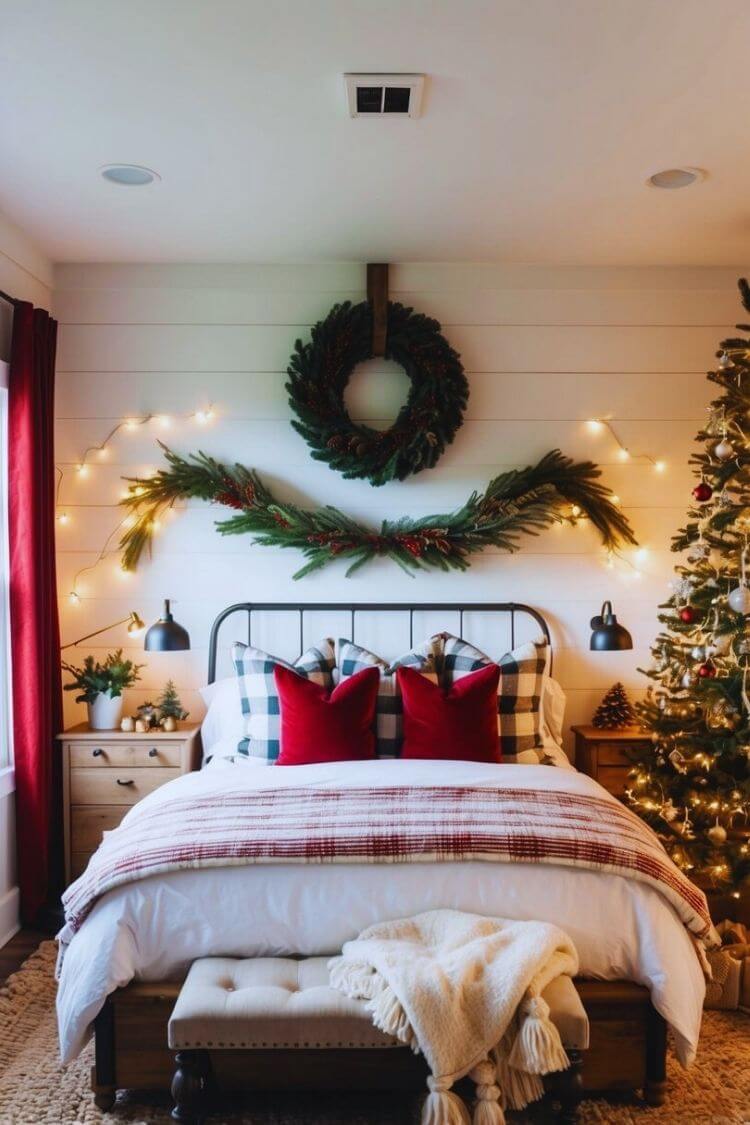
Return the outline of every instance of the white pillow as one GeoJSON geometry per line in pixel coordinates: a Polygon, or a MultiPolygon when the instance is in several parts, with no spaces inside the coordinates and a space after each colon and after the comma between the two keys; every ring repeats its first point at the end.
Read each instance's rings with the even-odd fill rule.
{"type": "Polygon", "coordinates": [[[546,676],[544,681],[542,709],[543,715],[543,723],[552,740],[560,746],[563,740],[563,730],[566,701],[566,696],[559,682],[550,676],[546,676]]]}
{"type": "Polygon", "coordinates": [[[235,753],[239,742],[245,735],[245,724],[242,712],[237,676],[230,676],[200,688],[200,693],[207,707],[207,712],[201,726],[201,732],[204,760],[217,752],[212,748],[222,741],[231,744],[235,753]]]}

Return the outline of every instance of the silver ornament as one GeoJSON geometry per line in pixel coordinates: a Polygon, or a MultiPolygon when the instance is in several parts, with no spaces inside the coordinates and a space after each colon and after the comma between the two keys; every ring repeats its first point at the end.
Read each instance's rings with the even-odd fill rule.
{"type": "Polygon", "coordinates": [[[730,608],[736,613],[745,615],[750,614],[750,589],[744,585],[740,585],[729,593],[727,598],[730,608]]]}
{"type": "Polygon", "coordinates": [[[687,578],[681,577],[673,580],[670,584],[676,599],[680,602],[688,602],[694,590],[694,585],[693,581],[687,578]]]}
{"type": "Polygon", "coordinates": [[[693,660],[702,663],[706,660],[707,652],[706,647],[701,645],[696,645],[690,650],[690,655],[693,660]]]}
{"type": "Polygon", "coordinates": [[[730,460],[735,454],[734,446],[725,437],[713,448],[713,453],[719,460],[724,461],[730,460]]]}
{"type": "Polygon", "coordinates": [[[727,370],[733,368],[735,365],[729,354],[725,351],[723,351],[718,361],[717,366],[719,370],[727,370]]]}
{"type": "Polygon", "coordinates": [[[694,687],[697,681],[697,675],[691,670],[686,670],[682,677],[680,682],[682,687],[688,689],[694,687]]]}
{"type": "Polygon", "coordinates": [[[677,771],[681,773],[686,773],[687,771],[685,764],[685,759],[681,752],[675,749],[668,756],[670,762],[677,771]]]}

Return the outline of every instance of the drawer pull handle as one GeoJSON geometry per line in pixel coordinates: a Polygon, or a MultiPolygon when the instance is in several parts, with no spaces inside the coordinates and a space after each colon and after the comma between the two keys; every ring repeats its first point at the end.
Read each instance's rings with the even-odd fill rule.
{"type": "Polygon", "coordinates": [[[95,748],[92,752],[92,757],[96,757],[100,756],[104,754],[104,752],[102,748],[95,748]]]}
{"type": "Polygon", "coordinates": [[[151,748],[148,753],[148,756],[152,758],[158,756],[158,750],[155,748],[151,748]]]}
{"type": "Polygon", "coordinates": [[[121,780],[123,779],[116,779],[117,784],[121,786],[130,786],[134,785],[134,779],[121,780]]]}

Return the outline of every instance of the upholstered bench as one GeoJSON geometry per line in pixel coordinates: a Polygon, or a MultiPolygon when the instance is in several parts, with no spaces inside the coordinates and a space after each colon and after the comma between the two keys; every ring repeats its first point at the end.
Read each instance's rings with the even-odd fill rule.
{"type": "MultiPolygon", "coordinates": [[[[326,956],[302,959],[280,958],[203,958],[193,964],[182,987],[168,1024],[168,1044],[176,1053],[176,1066],[172,1087],[174,1101],[173,1119],[187,1124],[201,1121],[205,1111],[204,1094],[210,1078],[210,1052],[228,1050],[404,1048],[402,1044],[374,1027],[363,1003],[347,998],[330,986],[326,956]]],[[[588,1046],[589,1025],[585,1011],[571,979],[561,976],[542,993],[571,1060],[571,1067],[558,1079],[556,1094],[562,1105],[561,1121],[573,1122],[580,1093],[580,1052],[588,1046]]]]}

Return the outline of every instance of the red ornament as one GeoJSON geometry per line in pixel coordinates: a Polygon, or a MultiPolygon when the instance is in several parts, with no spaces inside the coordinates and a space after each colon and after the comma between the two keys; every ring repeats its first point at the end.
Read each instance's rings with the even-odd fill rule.
{"type": "Polygon", "coordinates": [[[696,501],[703,503],[711,499],[713,495],[713,490],[709,484],[705,481],[701,481],[692,491],[692,494],[696,501]]]}
{"type": "Polygon", "coordinates": [[[679,616],[682,622],[689,624],[694,622],[696,615],[695,610],[690,606],[684,606],[679,612],[679,616]]]}
{"type": "Polygon", "coordinates": [[[698,668],[698,675],[702,678],[714,678],[717,673],[716,668],[709,660],[698,668]]]}

